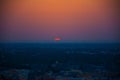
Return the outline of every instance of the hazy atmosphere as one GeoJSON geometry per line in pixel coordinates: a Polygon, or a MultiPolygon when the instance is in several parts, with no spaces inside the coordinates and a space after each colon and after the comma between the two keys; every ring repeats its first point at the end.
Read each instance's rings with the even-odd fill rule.
{"type": "Polygon", "coordinates": [[[2,41],[13,41],[11,42],[18,41],[36,41],[41,42],[45,41],[49,42],[53,42],[55,37],[59,37],[61,38],[61,42],[70,42],[68,41],[76,42],[80,42],[84,41],[91,42],[107,42],[114,42],[118,41],[118,32],[117,30],[118,26],[117,21],[118,23],[117,14],[117,8],[115,0],[6,0],[6,1],[2,3],[3,13],[2,17],[3,21],[2,22],[3,24],[1,29],[2,33],[2,41]]]}

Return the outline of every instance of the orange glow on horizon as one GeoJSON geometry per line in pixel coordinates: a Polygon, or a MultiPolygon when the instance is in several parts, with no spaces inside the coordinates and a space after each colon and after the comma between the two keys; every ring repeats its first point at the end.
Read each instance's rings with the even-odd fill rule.
{"type": "Polygon", "coordinates": [[[56,36],[56,34],[60,36],[66,40],[93,40],[94,37],[94,40],[105,39],[109,39],[106,37],[114,38],[114,34],[115,30],[113,26],[115,21],[115,16],[114,18],[115,13],[114,9],[113,0],[8,0],[7,3],[3,3],[6,5],[3,5],[4,11],[4,15],[5,24],[4,26],[6,30],[6,34],[7,38],[5,39],[13,39],[13,37],[17,39],[26,38],[29,40],[34,38],[35,39],[46,40],[50,39],[53,41],[50,37],[56,36]],[[104,34],[104,38],[103,36],[104,34]]]}

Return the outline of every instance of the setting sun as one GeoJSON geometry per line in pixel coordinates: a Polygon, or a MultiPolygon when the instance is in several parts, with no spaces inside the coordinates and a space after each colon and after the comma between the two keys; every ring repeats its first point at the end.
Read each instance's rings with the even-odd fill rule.
{"type": "Polygon", "coordinates": [[[62,39],[59,37],[55,37],[54,40],[56,41],[60,41],[62,39]]]}

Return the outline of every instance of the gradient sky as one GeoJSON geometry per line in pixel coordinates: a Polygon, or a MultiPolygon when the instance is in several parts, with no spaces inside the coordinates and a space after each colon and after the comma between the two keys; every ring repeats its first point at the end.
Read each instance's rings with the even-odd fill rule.
{"type": "Polygon", "coordinates": [[[37,41],[41,42],[46,41],[50,42],[53,41],[54,37],[60,37],[62,42],[70,42],[68,41],[76,42],[80,42],[84,41],[91,42],[104,42],[108,41],[112,42],[117,41],[118,38],[117,33],[117,27],[116,12],[116,8],[114,2],[116,0],[9,0],[3,3],[3,12],[4,14],[2,15],[4,20],[3,27],[3,36],[2,40],[7,41],[37,41]]]}

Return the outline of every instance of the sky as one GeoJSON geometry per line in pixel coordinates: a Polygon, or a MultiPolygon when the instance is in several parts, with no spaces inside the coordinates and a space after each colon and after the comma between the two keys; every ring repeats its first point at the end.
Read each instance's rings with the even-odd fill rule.
{"type": "Polygon", "coordinates": [[[55,37],[60,38],[61,42],[117,42],[118,40],[118,26],[117,22],[118,22],[116,14],[117,14],[117,10],[115,4],[115,0],[6,0],[2,5],[2,20],[3,18],[2,25],[2,37],[1,41],[15,42],[16,41],[44,42],[54,42],[55,37]]]}

